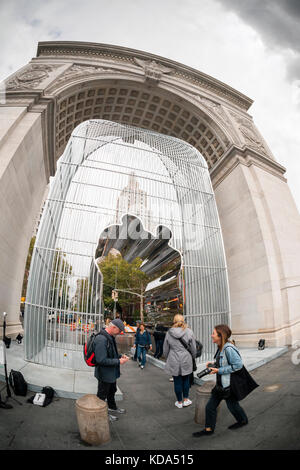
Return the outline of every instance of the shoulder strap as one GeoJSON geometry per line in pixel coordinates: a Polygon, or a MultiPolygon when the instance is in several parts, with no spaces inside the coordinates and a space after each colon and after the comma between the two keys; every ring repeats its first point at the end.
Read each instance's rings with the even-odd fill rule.
{"type": "Polygon", "coordinates": [[[97,337],[99,335],[104,336],[105,339],[106,337],[106,347],[109,348],[110,344],[113,345],[112,339],[108,333],[106,333],[104,329],[102,329],[94,336],[97,337]]]}
{"type": "Polygon", "coordinates": [[[230,348],[234,349],[239,355],[241,359],[241,356],[238,350],[230,346],[226,346],[228,347],[224,348],[225,353],[227,360],[228,364],[231,365],[228,359],[228,356],[226,352],[227,349],[230,348]]]}
{"type": "Polygon", "coordinates": [[[181,343],[190,354],[192,355],[192,353],[189,347],[183,339],[181,338],[175,338],[180,340],[178,341],[182,342],[181,343]]]}
{"type": "Polygon", "coordinates": [[[219,349],[218,348],[214,356],[214,358],[215,360],[220,352],[219,349]]]}
{"type": "Polygon", "coordinates": [[[174,339],[178,339],[185,348],[187,349],[187,345],[183,339],[181,338],[176,338],[174,339]]]}

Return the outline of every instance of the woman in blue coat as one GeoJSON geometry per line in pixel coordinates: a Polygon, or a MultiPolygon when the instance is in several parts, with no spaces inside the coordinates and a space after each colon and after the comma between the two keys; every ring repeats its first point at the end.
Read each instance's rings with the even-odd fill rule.
{"type": "Polygon", "coordinates": [[[145,327],[144,323],[141,323],[139,328],[136,333],[135,346],[137,349],[137,357],[138,363],[142,370],[145,366],[146,362],[146,353],[148,349],[152,350],[152,346],[150,333],[145,329],[145,327]]]}

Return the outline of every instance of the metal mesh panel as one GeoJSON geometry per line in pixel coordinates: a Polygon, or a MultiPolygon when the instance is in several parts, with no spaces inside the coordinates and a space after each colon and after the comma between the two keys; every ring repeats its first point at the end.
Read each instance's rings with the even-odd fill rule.
{"type": "MultiPolygon", "coordinates": [[[[90,120],[79,125],[74,131],[63,154],[58,161],[56,175],[52,182],[39,227],[33,254],[29,277],[25,310],[25,356],[27,360],[57,367],[78,368],[76,351],[81,351],[83,343],[91,330],[100,328],[103,322],[102,275],[97,262],[99,255],[99,240],[108,227],[121,226],[127,216],[140,221],[144,232],[150,234],[151,241],[148,245],[139,240],[126,248],[129,259],[142,252],[149,271],[163,273],[164,263],[170,270],[170,260],[178,257],[176,284],[181,293],[184,314],[195,335],[204,345],[204,360],[210,359],[213,352],[210,336],[215,324],[229,322],[229,300],[227,272],[221,230],[213,191],[206,162],[200,153],[190,145],[178,139],[142,129],[101,120],[90,120]],[[159,254],[153,251],[162,226],[167,228],[168,237],[158,265],[149,261],[159,254]],[[175,257],[170,253],[170,247],[175,251],[175,257]]],[[[171,284],[164,283],[165,292],[171,284]]]]}

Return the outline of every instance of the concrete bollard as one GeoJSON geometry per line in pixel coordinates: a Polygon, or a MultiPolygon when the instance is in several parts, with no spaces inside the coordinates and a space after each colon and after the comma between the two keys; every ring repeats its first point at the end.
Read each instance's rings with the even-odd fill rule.
{"type": "Polygon", "coordinates": [[[195,411],[195,415],[194,419],[197,424],[205,425],[205,411],[206,405],[209,399],[211,394],[211,390],[213,389],[215,385],[215,381],[209,381],[207,382],[196,389],[195,411]]]}
{"type": "Polygon", "coordinates": [[[91,445],[100,445],[110,441],[110,434],[108,414],[107,403],[101,400],[95,395],[91,394],[87,394],[77,400],[75,405],[77,420],[81,438],[85,442],[91,445]]]}

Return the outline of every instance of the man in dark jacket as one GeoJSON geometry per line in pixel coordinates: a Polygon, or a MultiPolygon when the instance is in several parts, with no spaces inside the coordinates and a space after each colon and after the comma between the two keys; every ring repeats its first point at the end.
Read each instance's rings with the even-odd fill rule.
{"type": "MultiPolygon", "coordinates": [[[[95,376],[98,380],[98,389],[97,396],[102,400],[107,400],[109,412],[125,413],[125,410],[117,407],[115,400],[115,394],[117,390],[116,381],[120,376],[120,365],[125,363],[130,359],[125,355],[119,355],[118,352],[115,337],[122,332],[121,331],[125,332],[125,328],[121,319],[113,319],[107,327],[101,330],[101,334],[97,335],[95,342],[95,357],[96,363],[95,372],[95,376]]],[[[112,422],[118,419],[117,417],[109,413],[109,417],[112,422]]]]}
{"type": "Polygon", "coordinates": [[[153,335],[153,336],[155,340],[156,350],[154,356],[154,357],[158,359],[162,356],[163,352],[163,345],[166,334],[165,330],[166,330],[164,326],[160,324],[158,324],[155,329],[153,335]]]}

